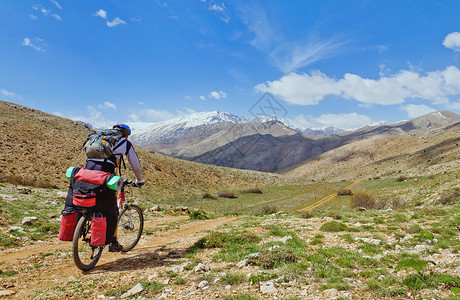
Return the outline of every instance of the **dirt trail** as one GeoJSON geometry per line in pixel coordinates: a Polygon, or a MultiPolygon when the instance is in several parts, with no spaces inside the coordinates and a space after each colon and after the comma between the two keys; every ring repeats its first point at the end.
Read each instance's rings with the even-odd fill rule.
{"type": "MultiPolygon", "coordinates": [[[[9,250],[1,252],[0,260],[0,264],[3,263],[26,258],[33,255],[37,255],[41,253],[45,253],[60,250],[68,250],[72,247],[71,243],[59,241],[56,239],[50,242],[38,242],[32,245],[21,248],[9,250]]],[[[158,225],[170,223],[189,219],[189,216],[178,216],[180,217],[175,217],[160,219],[149,221],[145,223],[145,228],[153,228],[158,225]]]]}
{"type": "Polygon", "coordinates": [[[149,221],[145,222],[145,229],[157,229],[163,225],[169,226],[174,222],[174,228],[162,228],[166,231],[155,232],[151,235],[143,235],[139,243],[133,250],[126,253],[110,253],[105,249],[101,258],[96,267],[88,272],[82,272],[77,269],[70,254],[71,248],[71,242],[61,242],[56,239],[50,242],[42,242],[22,248],[0,252],[0,269],[7,270],[17,270],[20,277],[12,284],[7,284],[1,277],[0,293],[2,288],[14,291],[13,297],[20,299],[30,299],[39,291],[48,290],[53,287],[64,282],[73,282],[76,276],[87,276],[91,278],[95,276],[116,277],[127,272],[145,272],[154,270],[158,266],[176,263],[167,259],[172,254],[184,257],[187,249],[209,230],[213,230],[224,224],[234,221],[238,217],[224,217],[211,220],[189,221],[189,216],[179,216],[149,221]],[[44,254],[51,253],[49,258],[44,254]]]}
{"type": "MultiPolygon", "coordinates": [[[[333,193],[309,205],[298,210],[299,211],[310,211],[317,208],[322,205],[334,199],[337,195],[336,193],[333,193]]],[[[354,186],[360,182],[356,181],[346,187],[343,189],[350,189],[354,186]]]]}

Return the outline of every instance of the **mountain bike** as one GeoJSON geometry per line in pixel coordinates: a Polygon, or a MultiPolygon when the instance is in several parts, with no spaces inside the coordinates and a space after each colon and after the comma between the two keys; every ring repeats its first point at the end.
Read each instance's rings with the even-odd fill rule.
{"type": "MultiPolygon", "coordinates": [[[[118,241],[123,247],[121,251],[126,252],[134,248],[140,239],[143,231],[144,219],[142,210],[138,205],[132,204],[125,197],[125,188],[129,186],[135,187],[139,187],[133,180],[124,179],[118,197],[118,207],[121,211],[118,218],[117,227],[117,237],[118,241]]],[[[84,271],[91,270],[96,265],[100,258],[103,250],[105,246],[93,246],[90,244],[91,236],[91,230],[92,216],[95,211],[90,208],[86,208],[80,207],[78,211],[79,218],[75,230],[73,238],[73,256],[75,264],[78,268],[84,271]]]]}

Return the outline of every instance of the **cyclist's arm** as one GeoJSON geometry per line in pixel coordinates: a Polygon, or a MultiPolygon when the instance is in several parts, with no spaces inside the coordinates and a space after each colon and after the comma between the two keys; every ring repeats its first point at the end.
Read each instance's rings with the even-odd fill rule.
{"type": "Polygon", "coordinates": [[[142,174],[140,162],[134,147],[133,148],[131,144],[131,147],[127,147],[129,148],[126,154],[126,155],[135,175],[137,179],[137,181],[142,181],[142,174]]]}

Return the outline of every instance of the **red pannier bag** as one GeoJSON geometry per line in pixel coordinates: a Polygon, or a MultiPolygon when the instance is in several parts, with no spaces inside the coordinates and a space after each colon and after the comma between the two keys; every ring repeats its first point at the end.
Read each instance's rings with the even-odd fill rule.
{"type": "Polygon", "coordinates": [[[111,174],[110,172],[106,172],[98,170],[89,170],[82,168],[80,168],[80,169],[75,176],[75,180],[81,181],[98,185],[104,185],[107,179],[111,174]]]}
{"type": "Polygon", "coordinates": [[[80,168],[76,173],[73,178],[72,185],[73,183],[73,205],[81,207],[92,207],[96,205],[96,191],[98,187],[103,186],[108,178],[112,175],[110,172],[106,172],[98,170],[91,170],[80,168]]]}
{"type": "Polygon", "coordinates": [[[61,217],[61,222],[60,229],[58,237],[59,240],[64,241],[72,241],[76,225],[77,217],[77,212],[73,212],[75,213],[67,214],[62,214],[61,217]]]}
{"type": "Polygon", "coordinates": [[[92,217],[91,228],[91,238],[90,245],[93,246],[102,246],[106,244],[106,238],[107,224],[106,217],[103,216],[102,213],[94,213],[92,217]]]}
{"type": "Polygon", "coordinates": [[[75,206],[84,207],[92,207],[96,205],[96,193],[86,194],[88,195],[84,195],[76,194],[74,191],[73,198],[73,203],[75,206]]]}

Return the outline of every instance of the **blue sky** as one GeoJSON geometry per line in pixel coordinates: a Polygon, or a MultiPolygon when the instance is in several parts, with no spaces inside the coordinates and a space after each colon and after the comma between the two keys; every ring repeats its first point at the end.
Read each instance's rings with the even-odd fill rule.
{"type": "Polygon", "coordinates": [[[287,113],[284,117],[297,127],[315,127],[333,125],[344,128],[354,128],[378,121],[396,122],[436,110],[449,110],[460,114],[460,1],[399,0],[377,1],[295,1],[133,0],[129,1],[3,0],[0,4],[0,99],[66,117],[104,125],[134,121],[158,122],[189,113],[216,110],[251,117],[250,108],[267,92],[276,97],[287,113]]]}

